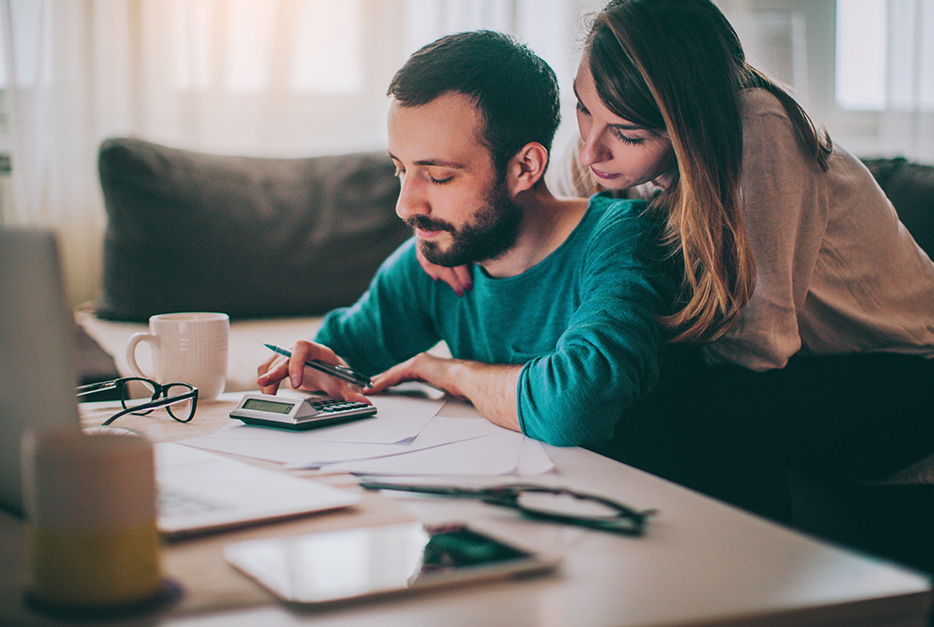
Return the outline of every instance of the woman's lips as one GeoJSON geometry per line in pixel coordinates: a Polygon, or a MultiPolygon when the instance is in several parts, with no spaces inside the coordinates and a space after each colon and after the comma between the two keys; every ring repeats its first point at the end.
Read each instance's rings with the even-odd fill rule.
{"type": "Polygon", "coordinates": [[[621,175],[617,173],[608,173],[602,172],[592,167],[591,168],[592,173],[598,178],[604,180],[610,180],[615,179],[620,177],[621,175]]]}

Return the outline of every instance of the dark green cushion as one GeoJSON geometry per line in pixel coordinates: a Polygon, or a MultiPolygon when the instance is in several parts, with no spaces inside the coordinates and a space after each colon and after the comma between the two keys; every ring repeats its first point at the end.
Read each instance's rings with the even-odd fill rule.
{"type": "Polygon", "coordinates": [[[145,321],[153,314],[176,311],[221,311],[235,319],[322,314],[335,307],[352,304],[365,289],[380,263],[412,233],[393,212],[399,188],[390,159],[383,153],[364,153],[312,158],[276,159],[220,156],[175,149],[137,139],[115,138],[102,142],[99,157],[99,172],[108,218],[103,251],[103,290],[96,313],[107,320],[145,321]]]}

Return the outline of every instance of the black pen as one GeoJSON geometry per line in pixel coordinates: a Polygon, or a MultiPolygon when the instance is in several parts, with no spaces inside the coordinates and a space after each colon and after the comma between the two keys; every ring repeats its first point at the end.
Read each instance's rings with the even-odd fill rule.
{"type": "MultiPolygon", "coordinates": [[[[305,365],[345,381],[367,388],[372,386],[371,380],[366,376],[356,372],[348,367],[340,365],[336,366],[317,360],[307,360],[305,365]]],[[[269,349],[279,354],[290,358],[292,354],[289,350],[270,344],[263,344],[269,349]]]]}

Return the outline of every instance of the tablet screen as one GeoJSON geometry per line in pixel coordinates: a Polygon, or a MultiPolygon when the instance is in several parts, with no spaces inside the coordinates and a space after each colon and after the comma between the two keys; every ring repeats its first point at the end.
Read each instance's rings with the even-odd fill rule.
{"type": "Polygon", "coordinates": [[[556,563],[460,524],[430,527],[415,522],[408,523],[314,533],[296,537],[263,539],[227,545],[224,557],[233,565],[284,600],[300,603],[320,603],[423,588],[440,585],[551,570],[556,563]]]}

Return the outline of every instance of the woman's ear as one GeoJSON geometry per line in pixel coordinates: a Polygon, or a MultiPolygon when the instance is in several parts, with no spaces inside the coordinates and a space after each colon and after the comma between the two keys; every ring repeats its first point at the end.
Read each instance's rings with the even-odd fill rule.
{"type": "Polygon", "coordinates": [[[521,148],[510,161],[507,167],[507,182],[510,194],[514,196],[522,192],[533,188],[543,176],[549,159],[549,152],[539,142],[530,142],[521,148]]]}

